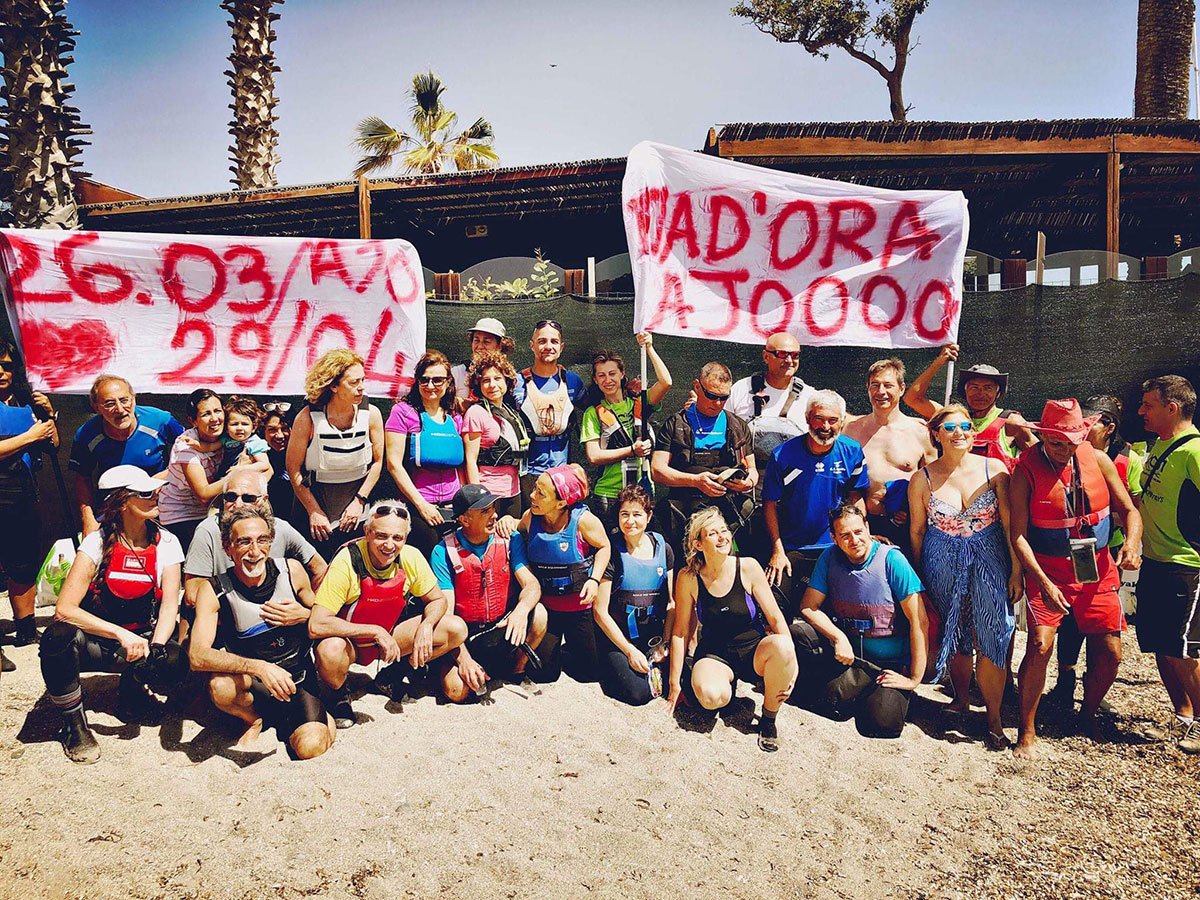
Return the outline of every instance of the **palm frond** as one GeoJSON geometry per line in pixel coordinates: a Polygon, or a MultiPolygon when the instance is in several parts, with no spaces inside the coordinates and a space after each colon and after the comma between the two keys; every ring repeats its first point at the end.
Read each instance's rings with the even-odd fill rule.
{"type": "Polygon", "coordinates": [[[410,136],[394,128],[379,116],[370,116],[360,121],[356,127],[356,134],[353,143],[365,152],[371,154],[394,153],[412,140],[410,136]]]}
{"type": "Polygon", "coordinates": [[[381,169],[389,167],[394,162],[394,153],[386,153],[388,154],[370,155],[366,155],[361,158],[356,165],[354,171],[354,176],[357,177],[381,169]]]}
{"type": "Polygon", "coordinates": [[[404,156],[404,162],[407,170],[422,173],[436,173],[442,171],[442,158],[444,154],[445,145],[441,142],[432,142],[422,146],[416,147],[408,151],[404,156]]]}
{"type": "Polygon", "coordinates": [[[468,128],[463,132],[463,136],[472,141],[491,140],[494,136],[493,128],[490,122],[481,116],[468,128]]]}
{"type": "Polygon", "coordinates": [[[418,73],[413,76],[413,83],[412,92],[413,102],[411,112],[414,122],[420,118],[427,118],[436,119],[442,108],[441,96],[445,89],[444,83],[431,71],[424,73],[418,73]]]}

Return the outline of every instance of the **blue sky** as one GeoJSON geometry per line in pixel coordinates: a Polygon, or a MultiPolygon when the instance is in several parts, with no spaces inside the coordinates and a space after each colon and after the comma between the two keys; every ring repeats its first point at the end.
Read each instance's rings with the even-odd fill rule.
{"type": "MultiPolygon", "coordinates": [[[[448,85],[444,98],[466,125],[480,114],[492,119],[502,165],[521,165],[622,155],[644,138],[698,149],[712,124],[741,121],[838,121],[888,118],[887,93],[881,77],[837,50],[826,60],[814,59],[797,46],[779,44],[728,13],[732,0],[509,0],[444,0],[426,4],[358,0],[286,0],[276,27],[280,184],[348,179],[357,156],[351,144],[355,122],[374,113],[402,127],[412,73],[431,67],[448,85]]],[[[95,131],[82,163],[97,179],[148,197],[229,190],[230,91],[225,78],[232,37],[217,0],[71,0],[66,13],[80,34],[70,75],[83,119],[95,131]]],[[[914,30],[921,43],[910,59],[904,87],[912,119],[971,120],[1129,116],[1132,110],[1137,4],[1132,0],[933,0],[914,30]]]]}

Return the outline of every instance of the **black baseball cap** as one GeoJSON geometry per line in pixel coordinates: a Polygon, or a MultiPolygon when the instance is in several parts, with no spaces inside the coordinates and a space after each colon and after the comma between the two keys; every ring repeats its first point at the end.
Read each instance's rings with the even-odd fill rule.
{"type": "Polygon", "coordinates": [[[499,499],[484,487],[478,484],[466,484],[459,488],[452,500],[452,507],[453,515],[457,518],[470,510],[483,509],[495,504],[499,499]]]}

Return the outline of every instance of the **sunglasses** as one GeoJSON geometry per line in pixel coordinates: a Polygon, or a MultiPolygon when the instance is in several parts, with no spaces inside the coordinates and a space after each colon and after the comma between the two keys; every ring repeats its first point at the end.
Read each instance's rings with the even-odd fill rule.
{"type": "Polygon", "coordinates": [[[267,413],[287,413],[291,408],[291,402],[270,402],[262,405],[262,409],[267,413]]]}
{"type": "Polygon", "coordinates": [[[157,490],[145,491],[131,491],[129,492],[131,497],[142,500],[150,500],[155,498],[158,492],[157,490]]]}
{"type": "Polygon", "coordinates": [[[419,384],[437,387],[444,385],[448,379],[446,376],[422,376],[418,378],[419,384]]]}
{"type": "Polygon", "coordinates": [[[535,332],[547,326],[555,329],[559,334],[561,336],[563,332],[563,328],[561,324],[552,319],[544,319],[537,322],[534,327],[535,332]]]}
{"type": "Polygon", "coordinates": [[[964,433],[970,433],[973,429],[972,423],[962,422],[956,423],[941,423],[939,427],[943,431],[948,434],[952,434],[956,431],[960,431],[964,433]]]}
{"type": "Polygon", "coordinates": [[[18,367],[16,362],[11,361],[0,361],[0,371],[8,372],[10,373],[16,371],[18,367]]]}
{"type": "Polygon", "coordinates": [[[701,391],[710,401],[717,402],[726,402],[729,398],[731,394],[725,393],[726,394],[715,393],[702,386],[701,387],[701,391]]]}
{"type": "Polygon", "coordinates": [[[222,500],[226,503],[231,504],[235,502],[240,498],[245,504],[253,504],[261,499],[261,495],[250,493],[240,493],[232,491],[227,491],[222,494],[222,500]]]}
{"type": "Polygon", "coordinates": [[[784,351],[769,349],[764,351],[780,360],[785,360],[798,361],[800,357],[800,351],[784,351]]]}
{"type": "Polygon", "coordinates": [[[370,518],[373,519],[384,516],[393,515],[405,520],[409,520],[409,511],[404,505],[380,504],[372,509],[370,513],[370,518]]]}

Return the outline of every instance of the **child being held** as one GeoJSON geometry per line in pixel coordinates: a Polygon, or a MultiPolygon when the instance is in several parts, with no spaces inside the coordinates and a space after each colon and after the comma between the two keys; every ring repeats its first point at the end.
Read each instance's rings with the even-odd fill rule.
{"type": "Polygon", "coordinates": [[[225,434],[222,440],[224,454],[217,474],[223,476],[236,466],[252,466],[269,480],[274,472],[268,457],[269,445],[256,431],[263,417],[262,409],[252,398],[232,395],[225,402],[225,434]]]}

